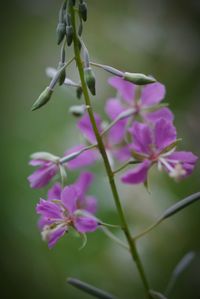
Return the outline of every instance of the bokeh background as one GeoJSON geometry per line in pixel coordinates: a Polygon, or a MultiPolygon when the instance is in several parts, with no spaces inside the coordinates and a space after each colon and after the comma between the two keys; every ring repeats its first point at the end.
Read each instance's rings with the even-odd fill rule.
{"type": "MultiPolygon", "coordinates": [[[[1,28],[1,74],[1,149],[1,211],[0,215],[1,245],[1,298],[33,298],[64,299],[90,298],[66,284],[66,278],[71,275],[103,288],[124,299],[144,299],[143,289],[136,270],[127,253],[112,242],[100,232],[89,235],[87,247],[80,251],[81,240],[73,236],[64,237],[51,251],[41,240],[37,225],[35,206],[40,196],[45,196],[47,190],[30,190],[26,178],[33,170],[28,166],[29,154],[35,151],[48,151],[60,155],[69,147],[77,143],[81,137],[76,128],[76,121],[68,112],[69,105],[78,103],[73,90],[62,88],[57,89],[52,101],[40,111],[31,112],[30,107],[39,94],[49,82],[45,75],[45,67],[57,65],[59,53],[55,38],[58,10],[62,1],[48,0],[15,0],[1,2],[0,16],[1,28]]],[[[88,0],[89,17],[84,30],[84,39],[89,49],[92,59],[100,63],[109,64],[121,69],[152,74],[167,87],[166,99],[175,113],[178,132],[183,141],[180,147],[200,155],[200,128],[199,124],[200,100],[200,2],[196,0],[187,1],[143,0],[88,0]]],[[[171,295],[170,299],[200,298],[200,241],[199,236],[200,216],[200,204],[196,203],[181,213],[171,218],[138,243],[139,248],[151,286],[159,292],[164,290],[174,267],[184,254],[190,251],[196,251],[196,258],[187,270],[180,277],[171,295]]],[[[142,186],[132,187],[122,186],[118,181],[118,187],[123,199],[123,204],[131,229],[135,233],[151,224],[163,210],[178,200],[192,193],[199,191],[199,164],[193,175],[183,182],[176,184],[163,173],[151,172],[151,192],[150,196],[142,186]]],[[[106,222],[117,223],[117,217],[103,167],[99,164],[91,168],[96,174],[96,180],[90,191],[99,198],[99,216],[106,222]]],[[[104,115],[103,107],[106,99],[114,94],[114,90],[106,84],[108,76],[101,71],[95,70],[97,81],[97,96],[94,100],[95,109],[104,115]]],[[[73,172],[68,180],[73,181],[79,173],[73,172]]],[[[74,68],[70,68],[69,73],[75,78],[74,68]]]]}

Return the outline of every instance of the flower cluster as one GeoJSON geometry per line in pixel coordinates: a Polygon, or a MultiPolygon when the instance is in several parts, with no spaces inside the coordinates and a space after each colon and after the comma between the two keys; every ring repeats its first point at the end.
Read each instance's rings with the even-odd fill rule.
{"type": "MultiPolygon", "coordinates": [[[[118,77],[111,77],[108,82],[111,86],[115,88],[117,92],[116,96],[107,100],[105,107],[105,112],[110,120],[110,124],[106,124],[98,114],[94,114],[96,125],[104,144],[108,158],[112,167],[114,167],[115,163],[138,164],[132,169],[126,170],[121,177],[122,183],[131,184],[147,183],[148,177],[148,172],[153,165],[157,165],[158,170],[164,169],[172,178],[179,180],[189,175],[192,171],[196,163],[197,158],[193,153],[184,151],[177,151],[176,148],[178,142],[176,129],[173,123],[174,117],[172,113],[166,105],[161,103],[165,96],[165,89],[164,85],[158,82],[142,86],[137,86],[118,77]]],[[[43,239],[48,241],[51,248],[71,227],[80,233],[90,232],[96,230],[98,226],[98,222],[93,215],[96,211],[96,201],[94,197],[84,195],[93,179],[92,173],[83,172],[76,183],[62,188],[57,182],[49,191],[47,200],[41,199],[36,209],[37,213],[41,215],[39,226],[42,232],[43,239]]],[[[65,152],[64,157],[60,158],[51,154],[43,152],[33,154],[31,158],[30,164],[38,167],[34,173],[28,177],[28,179],[32,188],[40,188],[46,185],[60,172],[62,178],[66,178],[68,170],[73,170],[90,165],[100,159],[97,145],[97,141],[87,111],[78,121],[76,125],[85,139],[85,144],[77,145],[65,152]]]]}

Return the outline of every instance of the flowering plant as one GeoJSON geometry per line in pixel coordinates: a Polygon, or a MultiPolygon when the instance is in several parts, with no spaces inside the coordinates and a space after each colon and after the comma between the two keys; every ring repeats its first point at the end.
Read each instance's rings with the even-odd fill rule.
{"type": "MultiPolygon", "coordinates": [[[[88,50],[82,39],[83,24],[87,19],[87,5],[85,1],[64,0],[60,9],[57,30],[58,45],[62,44],[61,49],[61,55],[57,69],[47,68],[47,74],[52,80],[33,105],[31,110],[36,110],[47,104],[50,100],[57,84],[61,85],[70,86],[76,89],[78,99],[82,96],[84,104],[70,107],[71,113],[80,118],[77,123],[80,133],[84,136],[85,144],[78,144],[74,147],[66,150],[65,154],[61,157],[45,152],[37,152],[32,155],[30,165],[38,167],[28,178],[31,188],[41,188],[60,176],[61,184],[57,182],[50,188],[46,199],[40,199],[35,211],[40,215],[39,226],[43,240],[48,242],[50,249],[72,229],[86,240],[86,233],[91,233],[99,229],[106,233],[109,237],[128,250],[137,268],[142,281],[147,298],[165,298],[162,294],[151,290],[136,244],[137,240],[163,221],[200,198],[200,192],[187,197],[165,211],[154,224],[136,236],[132,235],[123,210],[119,193],[116,186],[115,177],[117,173],[124,171],[119,180],[124,184],[143,184],[148,189],[149,170],[156,164],[158,171],[165,170],[170,177],[176,180],[182,180],[192,173],[198,159],[196,155],[190,152],[176,150],[179,141],[174,123],[174,115],[163,101],[166,93],[165,86],[152,77],[137,73],[122,72],[110,66],[91,62],[88,50]],[[81,169],[99,161],[103,162],[108,180],[115,203],[120,223],[117,227],[125,233],[126,243],[119,239],[108,228],[116,226],[105,223],[95,216],[97,204],[97,199],[93,196],[85,195],[94,178],[93,173],[81,171],[78,180],[72,184],[68,184],[69,170],[81,169]],[[113,75],[107,81],[116,91],[116,95],[106,101],[105,110],[110,122],[106,124],[99,114],[94,112],[90,95],[96,95],[96,80],[92,67],[97,67],[113,75]],[[72,62],[76,63],[80,79],[80,84],[66,77],[66,69],[72,62]],[[65,52],[66,48],[73,45],[74,55],[67,63],[65,52]],[[129,170],[124,169],[131,166],[129,170]]],[[[114,298],[113,296],[75,279],[68,279],[70,283],[99,298],[114,298]]]]}

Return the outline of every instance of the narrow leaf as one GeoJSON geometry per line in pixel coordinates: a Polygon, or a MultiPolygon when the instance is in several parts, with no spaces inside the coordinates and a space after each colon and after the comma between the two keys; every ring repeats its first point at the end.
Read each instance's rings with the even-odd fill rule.
{"type": "Polygon", "coordinates": [[[75,278],[68,278],[67,281],[68,283],[84,292],[93,296],[94,297],[102,299],[117,299],[116,297],[108,293],[103,290],[97,288],[91,285],[79,280],[75,278]]]}
{"type": "Polygon", "coordinates": [[[172,206],[166,210],[160,218],[160,220],[163,220],[173,215],[181,210],[185,208],[196,201],[200,199],[200,192],[198,192],[196,193],[191,195],[180,201],[172,206]]]}
{"type": "Polygon", "coordinates": [[[172,273],[172,274],[165,292],[167,295],[170,294],[177,280],[182,273],[186,270],[193,260],[195,256],[195,254],[194,252],[190,252],[185,255],[184,256],[179,262],[176,266],[172,273]]]}
{"type": "Polygon", "coordinates": [[[153,299],[167,299],[164,295],[158,292],[151,290],[149,291],[151,292],[149,292],[153,299]]]}

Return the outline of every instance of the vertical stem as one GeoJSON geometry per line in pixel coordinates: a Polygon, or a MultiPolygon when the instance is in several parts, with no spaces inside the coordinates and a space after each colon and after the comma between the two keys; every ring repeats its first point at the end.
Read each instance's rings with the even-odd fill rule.
{"type": "Polygon", "coordinates": [[[99,150],[103,159],[106,171],[113,196],[118,213],[120,219],[121,225],[129,245],[131,255],[133,259],[136,264],[138,270],[145,289],[147,298],[151,299],[149,292],[149,285],[145,274],[144,269],[137,250],[135,242],[132,238],[123,210],[120,200],[118,192],[116,186],[114,178],[114,174],[110,165],[106,152],[101,136],[99,132],[96,124],[92,107],[86,83],[84,77],[84,72],[82,63],[80,53],[76,28],[75,12],[73,8],[71,8],[71,12],[73,32],[74,49],[75,57],[76,62],[80,77],[83,93],[85,99],[85,103],[88,107],[88,112],[89,116],[97,142],[99,150]]]}

